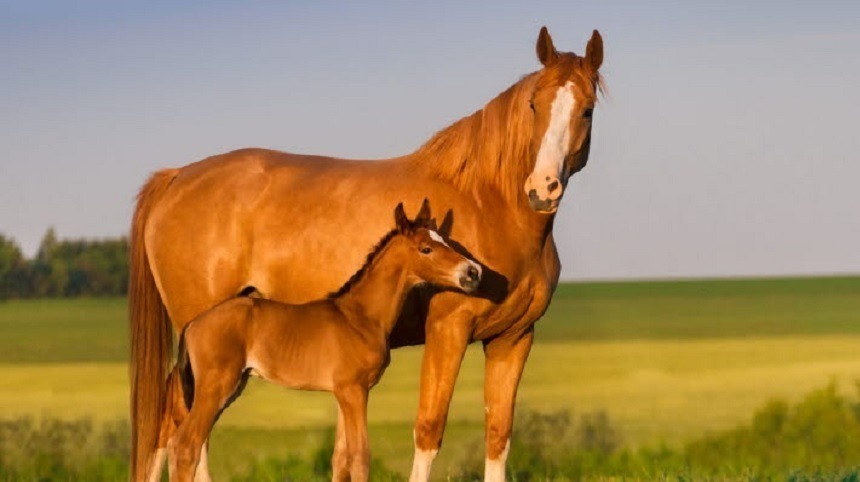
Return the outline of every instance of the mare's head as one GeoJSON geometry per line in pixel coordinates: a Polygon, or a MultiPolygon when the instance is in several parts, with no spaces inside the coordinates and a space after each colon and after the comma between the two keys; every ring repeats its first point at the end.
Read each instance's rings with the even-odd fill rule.
{"type": "Polygon", "coordinates": [[[538,58],[544,67],[535,74],[535,87],[529,101],[533,125],[531,145],[531,152],[536,153],[535,164],[525,181],[524,189],[533,210],[540,212],[552,213],[557,210],[569,178],[584,167],[588,159],[591,134],[593,112],[601,82],[598,70],[603,62],[603,43],[599,32],[595,29],[587,44],[584,56],[579,56],[573,53],[557,51],[547,30],[544,26],[540,32],[536,47],[538,58]]]}
{"type": "Polygon", "coordinates": [[[426,198],[420,211],[414,220],[409,220],[406,215],[402,203],[398,204],[394,212],[397,235],[390,241],[397,244],[398,251],[402,257],[400,261],[414,284],[428,283],[440,287],[457,289],[469,293],[477,289],[481,278],[481,266],[454,250],[437,231],[435,224],[431,219],[429,203],[426,198]]]}

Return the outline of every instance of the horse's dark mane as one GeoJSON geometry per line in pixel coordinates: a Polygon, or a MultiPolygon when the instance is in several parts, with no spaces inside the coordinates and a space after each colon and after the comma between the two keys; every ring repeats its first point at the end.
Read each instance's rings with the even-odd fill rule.
{"type": "Polygon", "coordinates": [[[385,234],[369,252],[363,265],[337,290],[327,295],[327,299],[332,299],[337,298],[347,293],[364,275],[378,255],[383,249],[396,235],[400,234],[399,230],[395,228],[385,234]]]}

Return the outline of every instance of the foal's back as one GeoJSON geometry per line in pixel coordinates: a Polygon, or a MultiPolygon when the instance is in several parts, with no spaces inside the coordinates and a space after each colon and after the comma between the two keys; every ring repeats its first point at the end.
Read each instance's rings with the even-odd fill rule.
{"type": "Polygon", "coordinates": [[[371,360],[362,340],[332,301],[326,300],[297,305],[285,304],[265,299],[239,297],[227,301],[206,312],[189,325],[185,333],[185,341],[193,367],[206,367],[234,372],[248,369],[263,378],[290,388],[331,391],[341,380],[354,379],[357,372],[373,364],[382,364],[382,360],[371,360]]]}

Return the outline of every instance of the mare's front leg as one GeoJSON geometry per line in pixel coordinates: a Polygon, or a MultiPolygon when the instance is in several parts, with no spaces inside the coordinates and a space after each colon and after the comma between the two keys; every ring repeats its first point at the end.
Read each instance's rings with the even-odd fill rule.
{"type": "Polygon", "coordinates": [[[484,482],[505,482],[505,467],[509,449],[517,388],[532,344],[534,333],[532,325],[525,332],[505,333],[484,342],[485,362],[485,435],[486,453],[484,482]]]}
{"type": "Polygon", "coordinates": [[[367,410],[368,388],[357,385],[351,385],[335,391],[338,403],[343,416],[343,424],[348,452],[349,468],[349,474],[351,482],[365,482],[369,480],[370,455],[367,431],[367,410]]]}
{"type": "Polygon", "coordinates": [[[414,456],[410,482],[425,482],[429,480],[432,463],[441,445],[451,399],[459,369],[471,336],[472,322],[474,318],[471,314],[461,312],[427,322],[424,355],[422,363],[418,412],[414,428],[414,456]]]}

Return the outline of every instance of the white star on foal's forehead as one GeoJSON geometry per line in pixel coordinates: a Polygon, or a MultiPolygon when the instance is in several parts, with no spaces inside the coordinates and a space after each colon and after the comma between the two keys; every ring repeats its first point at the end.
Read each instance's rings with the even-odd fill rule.
{"type": "Polygon", "coordinates": [[[446,246],[448,246],[444,239],[437,232],[433,230],[428,230],[430,236],[433,240],[442,244],[446,246]]]}

